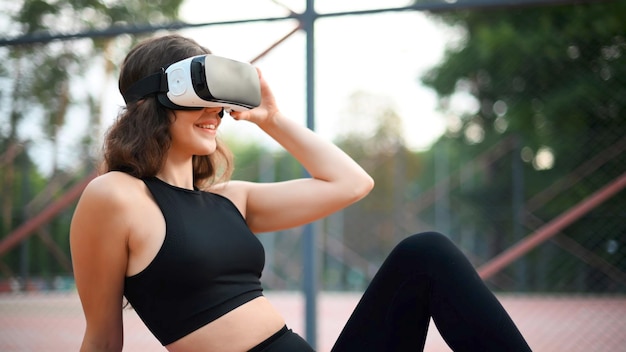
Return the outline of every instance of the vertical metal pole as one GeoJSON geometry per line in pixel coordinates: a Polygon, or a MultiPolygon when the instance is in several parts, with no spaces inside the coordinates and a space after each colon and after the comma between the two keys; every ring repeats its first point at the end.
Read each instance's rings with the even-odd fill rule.
{"type": "MultiPolygon", "coordinates": [[[[512,208],[513,212],[512,216],[513,220],[513,231],[514,241],[517,242],[524,238],[523,223],[524,193],[524,171],[521,156],[522,143],[521,136],[518,135],[514,137],[514,144],[512,160],[512,208]]],[[[516,291],[525,291],[527,288],[527,280],[528,276],[526,270],[526,259],[523,257],[518,260],[515,267],[516,273],[516,291]]]]}
{"type": "MultiPolygon", "coordinates": [[[[436,190],[437,193],[435,205],[435,228],[447,236],[452,236],[451,231],[450,206],[449,202],[450,194],[450,185],[448,181],[438,183],[436,190]]],[[[436,181],[449,179],[450,173],[448,149],[448,143],[441,143],[434,152],[435,165],[434,169],[436,181]]]]}
{"type": "MultiPolygon", "coordinates": [[[[303,287],[305,299],[305,337],[308,343],[316,350],[316,343],[317,284],[316,261],[316,238],[315,223],[305,225],[303,232],[302,250],[303,258],[303,287]]],[[[306,86],[307,102],[307,127],[313,131],[315,128],[315,93],[314,68],[315,64],[314,57],[314,24],[316,17],[314,5],[314,0],[307,0],[307,7],[302,19],[302,27],[306,34],[306,78],[307,82],[306,86]]]]}
{"type": "MultiPolygon", "coordinates": [[[[259,239],[262,243],[265,249],[266,255],[266,260],[263,275],[265,279],[276,277],[273,275],[266,275],[266,272],[271,273],[275,273],[275,240],[276,232],[268,232],[259,237],[259,239]]],[[[270,153],[263,153],[260,158],[259,175],[259,182],[274,182],[276,181],[274,156],[270,153]]],[[[269,283],[271,288],[277,284],[276,280],[269,280],[265,283],[269,283]]]]}
{"type": "MultiPolygon", "coordinates": [[[[30,274],[32,259],[30,256],[31,246],[31,241],[29,237],[20,244],[20,273],[22,281],[21,284],[21,290],[25,292],[28,288],[27,286],[31,278],[30,274]]],[[[17,165],[23,179],[21,190],[20,201],[21,204],[26,204],[26,199],[31,199],[30,188],[30,178],[29,178],[31,170],[27,163],[21,163],[17,165]]],[[[28,215],[23,208],[19,218],[28,219],[28,215]]]]}

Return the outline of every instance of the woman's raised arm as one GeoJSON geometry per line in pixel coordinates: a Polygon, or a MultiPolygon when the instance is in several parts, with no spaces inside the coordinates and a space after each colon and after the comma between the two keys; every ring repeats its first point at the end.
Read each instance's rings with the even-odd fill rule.
{"type": "Polygon", "coordinates": [[[301,163],[311,177],[278,183],[255,183],[233,182],[225,187],[223,193],[236,201],[245,202],[243,208],[249,227],[256,232],[265,232],[297,226],[322,218],[353,203],[367,195],[374,185],[374,181],[363,168],[338,147],[322,138],[311,130],[285,117],[279,110],[267,83],[260,74],[262,97],[262,105],[249,111],[230,113],[235,119],[252,121],[282,146],[301,163]]]}

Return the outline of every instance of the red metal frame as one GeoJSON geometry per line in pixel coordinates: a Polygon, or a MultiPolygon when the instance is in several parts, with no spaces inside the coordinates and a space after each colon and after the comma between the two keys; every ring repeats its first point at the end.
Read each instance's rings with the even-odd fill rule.
{"type": "Polygon", "coordinates": [[[532,249],[549,239],[599,205],[617,194],[626,187],[626,173],[624,173],[613,181],[565,212],[537,230],[489,261],[478,268],[478,273],[484,280],[491,277],[508,265],[519,258],[532,249]]]}

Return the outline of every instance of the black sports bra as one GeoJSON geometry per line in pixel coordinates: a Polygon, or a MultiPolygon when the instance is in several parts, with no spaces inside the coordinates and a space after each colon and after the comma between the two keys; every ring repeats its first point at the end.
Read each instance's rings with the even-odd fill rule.
{"type": "Polygon", "coordinates": [[[157,178],[146,178],[145,182],[161,210],[166,222],[166,234],[162,246],[153,261],[141,272],[125,279],[124,295],[148,328],[163,345],[170,344],[247,302],[262,295],[260,277],[264,266],[265,256],[262,244],[250,230],[241,214],[231,201],[217,194],[172,186],[157,178]]]}

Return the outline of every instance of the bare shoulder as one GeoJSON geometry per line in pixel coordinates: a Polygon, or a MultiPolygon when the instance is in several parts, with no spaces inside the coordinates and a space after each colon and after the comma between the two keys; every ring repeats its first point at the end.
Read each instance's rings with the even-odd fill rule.
{"type": "Polygon", "coordinates": [[[81,198],[94,198],[105,203],[122,204],[131,200],[141,193],[145,193],[145,186],[141,180],[122,172],[117,172],[113,171],[101,175],[93,179],[86,187],[81,198]]]}
{"type": "Polygon", "coordinates": [[[124,236],[130,232],[134,225],[135,212],[143,207],[142,199],[148,199],[145,195],[145,186],[141,180],[120,172],[109,172],[93,179],[87,186],[83,192],[77,205],[72,221],[71,233],[72,237],[79,236],[99,236],[101,232],[106,232],[108,237],[114,238],[111,234],[118,233],[124,236]]]}
{"type": "Polygon", "coordinates": [[[106,219],[130,217],[137,208],[143,206],[143,200],[149,200],[149,196],[146,195],[147,189],[143,181],[122,172],[108,172],[93,179],[85,188],[80,198],[75,216],[94,219],[106,219]]]}
{"type": "Polygon", "coordinates": [[[254,187],[255,183],[246,181],[232,180],[225,182],[221,183],[210,186],[206,191],[224,196],[228,198],[239,198],[246,195],[250,189],[254,187]]]}
{"type": "Polygon", "coordinates": [[[240,181],[233,180],[226,182],[217,184],[210,187],[206,190],[212,193],[218,194],[229,199],[237,207],[244,217],[246,216],[247,197],[250,189],[254,187],[255,183],[244,181],[240,181]]]}

